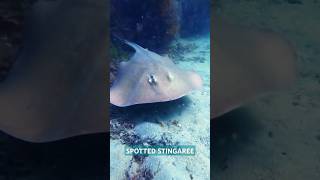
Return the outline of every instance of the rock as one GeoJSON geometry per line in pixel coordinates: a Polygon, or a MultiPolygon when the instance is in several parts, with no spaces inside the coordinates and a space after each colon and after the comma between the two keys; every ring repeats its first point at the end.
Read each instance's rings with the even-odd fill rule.
{"type": "Polygon", "coordinates": [[[167,46],[179,32],[179,20],[178,5],[175,0],[165,0],[161,1],[157,0],[152,0],[148,1],[140,0],[129,1],[123,0],[111,0],[111,33],[119,36],[123,38],[137,43],[145,47],[147,47],[153,50],[164,50],[167,46]]]}

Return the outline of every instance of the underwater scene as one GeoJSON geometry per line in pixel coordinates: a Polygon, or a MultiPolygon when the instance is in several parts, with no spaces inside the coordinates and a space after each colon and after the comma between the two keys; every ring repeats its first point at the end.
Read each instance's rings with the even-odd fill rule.
{"type": "Polygon", "coordinates": [[[320,70],[320,23],[320,0],[210,0],[95,0],[0,0],[0,180],[44,180],[151,179],[198,179],[239,180],[282,180],[320,180],[320,70]]]}
{"type": "Polygon", "coordinates": [[[212,30],[215,38],[211,42],[216,49],[210,52],[214,54],[213,76],[215,92],[210,96],[214,99],[213,110],[221,115],[213,120],[212,129],[212,140],[213,151],[211,167],[214,178],[221,180],[255,180],[259,179],[292,180],[308,179],[313,180],[320,179],[320,131],[319,126],[320,108],[320,26],[319,22],[320,14],[320,1],[316,0],[215,0],[212,7],[214,26],[212,30]]]}
{"type": "Polygon", "coordinates": [[[195,1],[191,0],[151,0],[147,1],[139,0],[111,0],[110,27],[110,50],[111,54],[110,73],[110,178],[115,180],[125,179],[210,179],[210,0],[195,1]],[[192,154],[172,154],[127,153],[130,148],[137,149],[142,147],[147,148],[162,148],[176,148],[191,147],[192,154]]]}
{"type": "Polygon", "coordinates": [[[105,179],[108,175],[106,166],[109,162],[107,150],[108,140],[106,132],[108,128],[107,113],[106,109],[108,108],[105,75],[108,69],[107,59],[108,55],[106,51],[108,42],[108,15],[107,11],[109,3],[104,0],[0,0],[0,179],[25,180],[45,179],[50,180],[76,179],[80,180],[105,179]]]}

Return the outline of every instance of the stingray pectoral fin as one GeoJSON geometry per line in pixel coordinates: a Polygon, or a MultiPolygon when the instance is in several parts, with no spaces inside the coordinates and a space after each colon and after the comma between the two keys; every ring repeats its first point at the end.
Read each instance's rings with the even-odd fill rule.
{"type": "Polygon", "coordinates": [[[106,11],[108,2],[98,0],[60,0],[53,4],[49,3],[44,6],[38,3],[27,21],[26,36],[22,51],[7,78],[0,86],[0,130],[23,140],[35,142],[46,142],[83,134],[103,132],[107,131],[108,127],[106,110],[108,103],[106,99],[106,84],[107,56],[106,52],[108,40],[107,28],[108,20],[106,11]],[[51,11],[46,11],[47,7],[51,11]]]}
{"type": "Polygon", "coordinates": [[[214,30],[215,32],[214,45],[212,50],[213,54],[213,75],[211,81],[212,86],[211,90],[212,98],[212,114],[214,118],[234,109],[255,98],[268,92],[285,89],[291,86],[295,79],[295,62],[296,58],[294,50],[288,42],[275,33],[259,31],[227,25],[223,23],[215,26],[214,30]]]}
{"type": "Polygon", "coordinates": [[[119,88],[114,88],[114,87],[110,89],[110,103],[119,107],[123,107],[127,105],[124,104],[126,104],[126,100],[123,95],[121,90],[117,89],[119,88]]]}

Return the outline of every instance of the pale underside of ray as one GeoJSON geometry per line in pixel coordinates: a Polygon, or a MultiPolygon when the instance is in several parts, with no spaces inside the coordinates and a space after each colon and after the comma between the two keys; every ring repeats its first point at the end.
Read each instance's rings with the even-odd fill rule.
{"type": "Polygon", "coordinates": [[[108,2],[103,0],[59,0],[39,3],[35,5],[27,20],[25,39],[22,49],[13,68],[4,82],[0,84],[0,130],[21,139],[34,142],[51,141],[77,135],[100,132],[106,132],[108,127],[106,110],[107,108],[105,86],[105,74],[107,69],[106,54],[108,36],[107,31],[108,18],[106,10],[108,2]]]}
{"type": "Polygon", "coordinates": [[[212,86],[211,91],[211,109],[212,119],[234,109],[255,98],[266,93],[286,89],[294,84],[295,76],[295,65],[296,55],[294,50],[287,40],[272,32],[252,30],[252,29],[227,24],[217,19],[213,24],[212,43],[211,54],[213,69],[213,75],[211,81],[212,86]]]}
{"type": "Polygon", "coordinates": [[[194,72],[180,69],[167,57],[163,57],[153,52],[143,48],[136,44],[129,42],[125,42],[129,45],[134,48],[136,52],[128,62],[121,63],[117,77],[113,85],[110,90],[110,102],[115,105],[121,107],[139,104],[161,102],[174,100],[186,95],[191,91],[201,88],[202,84],[202,80],[200,76],[194,72]]]}

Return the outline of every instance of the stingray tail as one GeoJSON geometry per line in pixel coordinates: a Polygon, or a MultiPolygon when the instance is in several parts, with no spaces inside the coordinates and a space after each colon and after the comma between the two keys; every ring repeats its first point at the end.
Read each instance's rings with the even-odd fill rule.
{"type": "Polygon", "coordinates": [[[128,45],[132,47],[134,49],[135,49],[136,52],[139,52],[147,50],[137,44],[126,40],[124,42],[128,45]]]}
{"type": "Polygon", "coordinates": [[[126,44],[133,48],[136,52],[139,52],[147,50],[145,49],[139,45],[137,44],[124,39],[115,34],[113,34],[114,37],[121,41],[121,42],[126,44]]]}

